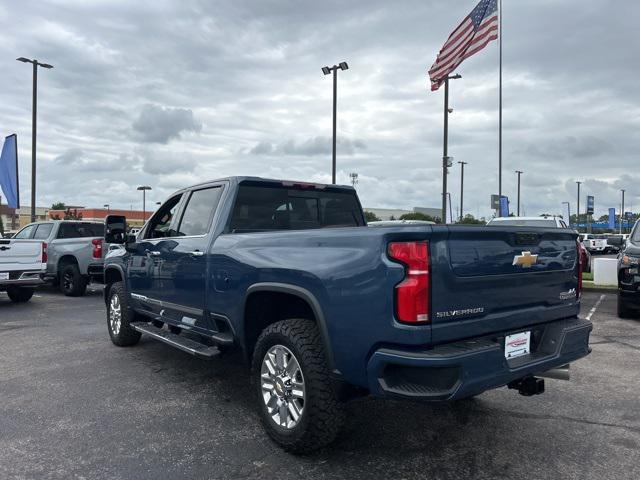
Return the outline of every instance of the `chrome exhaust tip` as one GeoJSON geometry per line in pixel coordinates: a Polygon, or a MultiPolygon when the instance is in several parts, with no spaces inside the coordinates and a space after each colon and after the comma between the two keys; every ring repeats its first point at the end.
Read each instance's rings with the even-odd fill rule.
{"type": "Polygon", "coordinates": [[[560,380],[570,380],[570,364],[565,364],[565,365],[540,373],[536,374],[536,376],[541,377],[560,380]]]}

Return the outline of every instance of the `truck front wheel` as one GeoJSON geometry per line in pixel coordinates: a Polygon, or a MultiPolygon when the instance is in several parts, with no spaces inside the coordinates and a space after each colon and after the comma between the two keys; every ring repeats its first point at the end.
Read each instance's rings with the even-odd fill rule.
{"type": "Polygon", "coordinates": [[[617,313],[619,318],[630,318],[639,315],[628,307],[626,303],[622,297],[618,293],[617,304],[617,313]]]}
{"type": "Polygon", "coordinates": [[[141,334],[130,326],[130,323],[136,320],[136,314],[129,306],[128,298],[122,282],[117,282],[112,285],[109,291],[107,306],[107,324],[110,337],[113,343],[118,346],[131,346],[136,344],[140,341],[141,334]]]}
{"type": "Polygon", "coordinates": [[[281,321],[271,325],[264,330],[257,341],[252,363],[252,379],[259,404],[259,412],[266,431],[273,440],[286,450],[295,453],[306,453],[325,446],[334,440],[343,422],[343,410],[332,383],[320,334],[315,323],[305,319],[291,319],[281,321]]]}

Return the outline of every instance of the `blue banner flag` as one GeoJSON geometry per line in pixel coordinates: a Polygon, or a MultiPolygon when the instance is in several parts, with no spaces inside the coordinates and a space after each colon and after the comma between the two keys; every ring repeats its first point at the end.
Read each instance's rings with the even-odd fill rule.
{"type": "Polygon", "coordinates": [[[20,208],[19,199],[18,169],[17,152],[17,137],[15,133],[6,137],[0,157],[0,188],[4,194],[9,208],[15,209],[20,208]]]}
{"type": "Polygon", "coordinates": [[[500,216],[503,217],[508,217],[509,215],[509,201],[507,196],[502,196],[500,200],[500,216]]]}
{"type": "Polygon", "coordinates": [[[615,212],[615,208],[609,208],[608,210],[609,214],[608,215],[608,228],[613,229],[615,229],[615,216],[616,218],[615,212]]]}

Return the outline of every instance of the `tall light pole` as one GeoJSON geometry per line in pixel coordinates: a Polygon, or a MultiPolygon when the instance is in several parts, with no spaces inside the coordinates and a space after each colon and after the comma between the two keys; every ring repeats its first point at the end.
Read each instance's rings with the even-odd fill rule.
{"type": "Polygon", "coordinates": [[[103,208],[106,208],[109,214],[110,210],[110,204],[105,204],[104,203],[103,208]]]}
{"type": "Polygon", "coordinates": [[[32,78],[33,82],[32,93],[32,161],[31,184],[31,222],[36,222],[36,148],[37,126],[37,70],[38,66],[48,69],[52,69],[53,65],[38,62],[36,59],[28,59],[24,57],[20,57],[15,60],[25,63],[31,63],[33,66],[33,73],[32,78]]]}
{"type": "Polygon", "coordinates": [[[576,208],[577,225],[576,230],[578,230],[580,225],[580,186],[582,182],[578,181],[576,181],[577,187],[577,210],[576,208]]]}
{"type": "Polygon", "coordinates": [[[337,70],[347,70],[348,66],[346,62],[342,62],[332,67],[324,66],[321,71],[326,75],[333,72],[333,130],[332,153],[332,184],[336,184],[336,139],[337,117],[337,70]]]}
{"type": "Polygon", "coordinates": [[[621,196],[622,194],[621,201],[621,206],[620,225],[620,234],[624,233],[623,232],[624,211],[625,191],[625,189],[621,189],[621,196]]]}
{"type": "Polygon", "coordinates": [[[521,175],[523,171],[516,170],[515,173],[517,173],[517,215],[519,218],[520,214],[520,195],[521,175]]]}
{"type": "Polygon", "coordinates": [[[464,177],[464,166],[469,162],[459,161],[458,162],[461,166],[461,187],[460,196],[460,213],[459,217],[460,221],[462,221],[464,217],[463,211],[463,207],[464,177]]]}
{"type": "Polygon", "coordinates": [[[443,156],[442,160],[443,176],[442,199],[442,223],[446,225],[447,199],[446,200],[447,193],[447,179],[448,169],[452,164],[452,158],[448,156],[448,115],[453,111],[449,109],[449,80],[463,78],[458,73],[453,75],[448,75],[444,80],[445,89],[444,90],[444,124],[443,147],[443,156]]]}
{"type": "Polygon", "coordinates": [[[143,195],[143,224],[146,223],[146,192],[147,190],[151,190],[153,189],[149,186],[141,186],[137,187],[137,191],[142,191],[143,195]]]}
{"type": "Polygon", "coordinates": [[[570,228],[571,226],[571,221],[570,206],[570,202],[566,201],[564,202],[562,202],[562,203],[567,205],[568,219],[568,224],[570,228]]]}

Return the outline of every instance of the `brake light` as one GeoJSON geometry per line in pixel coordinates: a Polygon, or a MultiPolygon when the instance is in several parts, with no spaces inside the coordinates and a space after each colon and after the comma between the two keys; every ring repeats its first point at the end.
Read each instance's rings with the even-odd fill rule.
{"type": "Polygon", "coordinates": [[[92,256],[95,259],[102,259],[102,246],[103,240],[101,239],[93,239],[92,242],[93,247],[92,256]]]}
{"type": "Polygon", "coordinates": [[[47,251],[48,247],[47,243],[43,242],[41,244],[41,263],[46,264],[48,261],[48,253],[47,251]]]}
{"type": "Polygon", "coordinates": [[[578,282],[578,286],[576,292],[576,298],[579,299],[581,298],[581,295],[583,283],[583,264],[585,260],[584,256],[585,256],[583,251],[579,242],[577,242],[577,254],[578,282]]]}
{"type": "Polygon", "coordinates": [[[430,261],[428,244],[424,242],[396,242],[388,244],[388,257],[405,265],[405,279],[395,287],[395,299],[396,317],[399,321],[407,323],[424,323],[429,322],[429,266],[430,261]]]}

